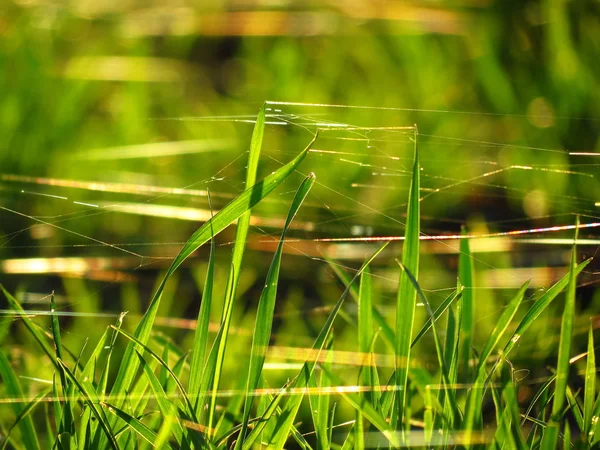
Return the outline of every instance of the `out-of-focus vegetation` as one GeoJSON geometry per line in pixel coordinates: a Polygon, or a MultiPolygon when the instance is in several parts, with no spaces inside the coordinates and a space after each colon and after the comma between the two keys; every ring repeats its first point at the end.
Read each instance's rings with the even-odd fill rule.
{"type": "MultiPolygon", "coordinates": [[[[595,224],[599,220],[600,8],[596,2],[499,2],[489,1],[423,2],[349,1],[345,2],[275,1],[144,2],[128,1],[6,1],[0,6],[0,283],[30,310],[48,310],[48,293],[55,290],[65,348],[82,353],[85,362],[106,326],[126,309],[125,330],[134,330],[162,274],[189,236],[212,215],[207,188],[216,212],[243,191],[251,132],[257,112],[264,101],[304,104],[268,104],[265,140],[258,169],[259,179],[282,166],[305,147],[318,127],[324,129],[304,162],[282,187],[253,210],[247,254],[242,267],[221,389],[243,389],[230,374],[246,372],[257,302],[294,192],[306,174],[314,172],[318,180],[289,230],[280,275],[268,375],[269,386],[281,387],[293,369],[294,353],[288,347],[310,348],[341,288],[328,259],[354,271],[375,248],[373,242],[350,242],[348,238],[403,235],[413,156],[413,124],[417,124],[421,166],[421,237],[459,234],[463,224],[470,234],[496,237],[470,241],[474,254],[474,328],[473,345],[480,351],[517,287],[532,279],[523,303],[536,302],[567,271],[576,213],[582,221],[578,261],[600,249],[595,224]],[[371,108],[342,108],[322,105],[359,105],[371,108]]],[[[171,278],[164,290],[153,342],[174,365],[181,349],[190,349],[207,267],[208,249],[202,247],[171,278]]],[[[521,400],[528,402],[556,364],[562,306],[551,306],[533,325],[511,356],[517,369],[530,371],[529,384],[520,385],[521,400]]],[[[422,242],[419,281],[435,308],[456,286],[459,242],[435,239],[422,242]]],[[[40,364],[36,346],[18,320],[9,311],[1,321],[4,350],[16,372],[48,381],[57,368],[48,361],[40,364]]],[[[401,242],[395,240],[374,264],[373,300],[389,325],[394,326],[401,242]]],[[[600,296],[595,293],[598,267],[593,261],[579,277],[573,355],[586,349],[589,318],[598,315],[600,296]]],[[[225,296],[234,228],[218,235],[210,333],[216,333],[225,296]]],[[[356,351],[357,310],[348,305],[336,323],[335,349],[356,351]]],[[[417,346],[413,357],[435,373],[434,340],[428,335],[417,346]]],[[[36,395],[44,386],[41,381],[21,379],[27,394],[36,395]]],[[[428,317],[424,308],[416,308],[415,331],[428,317]]],[[[340,421],[355,417],[348,406],[339,406],[340,421]]],[[[390,352],[380,338],[372,347],[376,353],[390,352]]],[[[14,414],[0,403],[2,421],[14,414]]],[[[581,377],[574,378],[573,390],[584,385],[581,377]]],[[[117,352],[128,342],[116,339],[117,352]]],[[[47,317],[37,321],[47,329],[47,317]]]]}

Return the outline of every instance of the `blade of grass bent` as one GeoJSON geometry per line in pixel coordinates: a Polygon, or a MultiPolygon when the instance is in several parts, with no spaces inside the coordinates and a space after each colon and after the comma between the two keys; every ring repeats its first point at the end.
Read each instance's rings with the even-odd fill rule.
{"type": "Polygon", "coordinates": [[[552,406],[552,411],[548,425],[543,434],[541,446],[541,450],[548,450],[556,448],[560,426],[560,422],[566,397],[569,367],[569,362],[572,343],[573,325],[575,313],[576,277],[575,269],[576,267],[576,243],[578,235],[579,219],[577,216],[575,234],[575,239],[572,250],[569,274],[569,281],[564,309],[561,322],[561,330],[559,344],[554,398],[552,406]]]}
{"type": "Polygon", "coordinates": [[[271,334],[281,261],[285,236],[289,226],[315,182],[315,175],[311,173],[302,183],[295,195],[283,228],[280,239],[267,275],[266,282],[259,301],[250,355],[250,362],[247,379],[242,426],[236,445],[236,449],[241,448],[242,442],[246,435],[249,418],[254,397],[249,394],[258,388],[261,374],[271,334]]]}
{"type": "MultiPolygon", "coordinates": [[[[399,286],[397,296],[395,357],[395,364],[397,375],[396,384],[399,388],[396,410],[392,412],[392,425],[402,424],[403,420],[406,399],[411,345],[417,294],[412,283],[407,275],[407,271],[403,270],[400,274],[399,286]]],[[[414,159],[412,173],[412,179],[409,191],[404,244],[402,255],[402,263],[414,277],[418,280],[420,223],[420,173],[417,138],[418,132],[415,125],[414,134],[414,159]]]]}
{"type": "MultiPolygon", "coordinates": [[[[27,407],[22,407],[20,403],[12,403],[12,408],[16,416],[21,419],[16,421],[21,431],[23,443],[27,450],[39,450],[40,447],[31,417],[27,414],[23,414],[27,407]]],[[[6,394],[11,398],[20,399],[24,397],[22,389],[17,377],[3,351],[0,351],[0,373],[6,394]]],[[[8,439],[8,435],[4,435],[5,443],[8,439]]],[[[32,407],[36,405],[34,403],[32,407]]]]}
{"type": "MultiPolygon", "coordinates": [[[[135,336],[143,343],[147,342],[159,307],[162,291],[171,274],[194,252],[214,235],[218,234],[280,185],[298,166],[304,159],[317,137],[316,135],[309,145],[294,159],[253,186],[247,189],[222,209],[211,219],[200,227],[188,240],[172,263],[154,295],[146,312],[135,330],[135,336]]],[[[117,376],[111,394],[118,399],[129,390],[138,368],[138,362],[133,353],[134,344],[130,343],[127,347],[117,376]]],[[[121,406],[122,402],[115,406],[121,406]]]]}

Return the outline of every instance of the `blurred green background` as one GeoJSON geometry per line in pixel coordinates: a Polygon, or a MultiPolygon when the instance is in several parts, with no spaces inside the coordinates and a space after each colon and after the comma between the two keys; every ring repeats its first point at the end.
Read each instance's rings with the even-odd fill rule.
{"type": "MultiPolygon", "coordinates": [[[[374,108],[273,105],[260,170],[263,175],[298,153],[310,140],[318,122],[335,122],[363,127],[359,131],[333,130],[322,134],[301,170],[316,172],[318,182],[290,235],[305,241],[287,247],[279,307],[277,345],[308,346],[325,316],[316,308],[333,303],[341,288],[324,262],[311,259],[326,253],[353,268],[372,249],[363,245],[314,242],[316,238],[402,235],[413,132],[388,128],[418,125],[423,171],[423,232],[430,235],[458,232],[462,224],[479,233],[571,225],[579,213],[584,223],[598,222],[600,194],[598,167],[600,104],[600,6],[599,2],[458,0],[454,1],[210,1],[200,2],[3,0],[0,4],[0,226],[2,236],[0,280],[34,310],[47,308],[45,295],[55,289],[64,311],[95,314],[94,319],[64,319],[74,349],[115,320],[110,314],[130,310],[129,328],[143,308],[157,276],[209,211],[205,188],[210,188],[217,208],[243,189],[244,164],[254,116],[265,100],[314,104],[360,105],[374,108]]],[[[531,300],[565,271],[569,242],[521,244],[510,239],[482,243],[476,248],[478,333],[486,334],[515,286],[532,277],[531,300]]],[[[243,281],[237,325],[248,331],[269,259],[269,236],[276,233],[301,174],[258,208],[243,281]]],[[[200,251],[172,285],[161,306],[162,326],[169,327],[167,318],[195,318],[207,253],[200,251]]],[[[421,282],[436,304],[456,282],[456,245],[425,242],[421,282]]],[[[396,244],[377,268],[381,307],[393,304],[400,246],[396,244]]],[[[600,299],[594,292],[598,269],[594,262],[583,278],[579,304],[582,334],[591,315],[597,314],[600,299]]],[[[531,359],[532,345],[539,353],[540,368],[558,340],[537,340],[535,329],[521,354],[531,359]]],[[[581,257],[595,254],[599,246],[595,229],[582,230],[581,257]]],[[[227,264],[234,232],[228,229],[219,239],[219,261],[227,264]]],[[[189,345],[189,322],[177,322],[166,331],[189,345]]],[[[531,238],[572,238],[572,231],[532,234],[531,238]]],[[[340,340],[354,349],[352,330],[341,327],[340,340]]],[[[550,316],[537,323],[537,332],[559,324],[550,316]]],[[[223,264],[219,276],[224,280],[228,269],[223,264]]],[[[241,349],[249,336],[240,333],[241,349]]],[[[5,334],[12,321],[2,321],[5,334]]],[[[14,342],[28,342],[23,333],[14,342]]]]}

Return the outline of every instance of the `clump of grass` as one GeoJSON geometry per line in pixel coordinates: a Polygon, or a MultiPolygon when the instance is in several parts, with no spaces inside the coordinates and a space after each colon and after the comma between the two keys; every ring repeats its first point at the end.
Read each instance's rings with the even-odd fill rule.
{"type": "MultiPolygon", "coordinates": [[[[474,266],[467,239],[462,239],[457,288],[434,310],[419,284],[420,170],[416,128],[412,179],[408,199],[404,246],[400,263],[395,330],[378,311],[370,266],[387,244],[377,249],[352,278],[329,260],[346,288],[331,310],[299,372],[285,384],[256,398],[262,388],[271,387],[263,374],[267,349],[270,343],[284,242],[288,228],[316,181],[312,173],[300,184],[291,205],[260,296],[249,350],[247,371],[240,375],[243,389],[223,404],[217,395],[224,375],[223,362],[230,356],[227,346],[252,208],[267,196],[299,167],[317,137],[294,159],[259,182],[255,182],[265,123],[265,107],[260,110],[250,145],[246,190],[199,228],[184,245],[154,293],[147,310],[132,334],[122,329],[122,317],[106,331],[85,363],[63,346],[57,315],[51,314],[51,334],[28,316],[14,297],[2,287],[5,296],[57,373],[51,386],[27,401],[5,349],[0,352],[0,371],[5,396],[24,401],[12,403],[14,421],[2,425],[2,448],[39,449],[42,439],[55,449],[110,448],[114,449],[161,448],[208,449],[232,448],[246,450],[262,446],[279,450],[293,442],[302,448],[313,447],[298,428],[298,414],[308,392],[315,448],[457,447],[483,446],[514,449],[551,449],[573,445],[594,446],[599,442],[600,397],[597,392],[594,341],[590,326],[584,389],[574,391],[569,377],[577,276],[590,261],[576,264],[575,236],[569,272],[530,306],[517,324],[515,318],[523,308],[528,282],[516,291],[481,348],[473,348],[474,302],[472,291],[474,266]],[[169,365],[169,345],[162,345],[162,356],[152,345],[152,330],[166,283],[185,259],[210,240],[211,250],[191,356],[180,348],[175,365],[169,365]],[[566,288],[567,294],[563,313],[555,376],[538,391],[529,405],[519,403],[519,386],[508,357],[525,332],[566,288]],[[334,326],[348,297],[358,302],[357,341],[358,374],[356,387],[344,388],[348,380],[330,360],[335,348],[334,326]],[[208,330],[215,285],[215,235],[237,220],[237,230],[219,329],[211,342],[208,330]],[[430,371],[413,366],[415,345],[431,333],[439,369],[430,371]],[[330,397],[336,391],[354,411],[354,418],[341,440],[333,437],[337,409],[330,397]],[[379,340],[385,341],[394,357],[393,371],[385,381],[383,370],[377,367],[375,349],[379,340]],[[45,427],[35,423],[31,415],[44,401],[52,404],[54,421],[45,427]],[[423,303],[429,316],[420,331],[413,333],[416,302],[423,303]],[[128,347],[119,359],[112,355],[117,339],[125,339],[128,347]],[[483,418],[482,410],[490,403],[495,411],[494,419],[483,418]],[[117,364],[117,379],[109,383],[109,368],[117,364]],[[574,428],[568,422],[571,415],[576,419],[574,428]]],[[[51,313],[56,309],[52,298],[51,313]]]]}

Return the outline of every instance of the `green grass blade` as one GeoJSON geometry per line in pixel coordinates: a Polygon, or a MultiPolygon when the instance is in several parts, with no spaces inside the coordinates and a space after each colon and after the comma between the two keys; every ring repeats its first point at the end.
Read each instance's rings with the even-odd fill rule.
{"type": "MultiPolygon", "coordinates": [[[[157,440],[157,434],[149,428],[142,422],[124,411],[119,409],[112,405],[102,402],[101,405],[105,407],[110,413],[116,416],[124,422],[141,437],[153,447],[154,447],[157,440]]],[[[167,443],[165,443],[166,448],[172,449],[174,448],[167,443]]]]}
{"type": "MultiPolygon", "coordinates": [[[[392,412],[392,424],[402,424],[404,417],[408,383],[408,372],[410,361],[410,354],[417,294],[407,274],[407,270],[403,270],[400,274],[397,302],[396,323],[395,362],[397,375],[396,384],[399,389],[396,405],[396,410],[392,412]]],[[[412,172],[412,179],[409,191],[405,233],[405,238],[402,255],[402,263],[414,277],[418,279],[420,220],[420,172],[417,140],[418,132],[415,126],[414,133],[414,160],[412,172]]]]}
{"type": "MultiPolygon", "coordinates": [[[[56,357],[62,359],[63,355],[62,343],[60,331],[60,326],[58,321],[58,317],[55,313],[56,309],[56,305],[54,297],[54,292],[51,293],[50,302],[51,314],[52,332],[55,348],[56,357]]],[[[62,389],[65,396],[68,386],[65,374],[60,370],[59,374],[61,381],[62,389]]]]}
{"type": "Polygon", "coordinates": [[[578,235],[579,219],[577,216],[574,242],[572,250],[569,274],[569,279],[564,310],[562,315],[555,386],[554,393],[554,397],[550,419],[547,427],[544,432],[541,445],[541,450],[548,450],[556,448],[563,408],[565,403],[568,379],[568,374],[570,366],[569,362],[572,344],[573,324],[575,313],[576,277],[576,243],[578,235]]]}
{"type": "Polygon", "coordinates": [[[594,425],[593,420],[593,411],[596,392],[596,364],[592,324],[590,323],[588,338],[588,343],[587,358],[585,376],[583,419],[584,421],[584,430],[583,430],[586,440],[594,425]]]}
{"type": "MultiPolygon", "coordinates": [[[[249,208],[238,219],[232,255],[232,267],[225,294],[221,323],[224,330],[218,341],[217,356],[215,370],[212,380],[212,391],[216,392],[219,387],[228,338],[233,309],[240,277],[250,221],[251,212],[249,208]]],[[[248,164],[246,174],[246,187],[254,186],[261,148],[264,134],[266,105],[263,104],[256,121],[251,141],[248,164]]],[[[213,425],[215,403],[213,394],[209,410],[209,418],[208,425],[211,429],[213,425]]]]}
{"type": "Polygon", "coordinates": [[[77,388],[83,397],[85,402],[91,410],[97,420],[100,427],[102,428],[110,446],[114,450],[118,450],[119,446],[109,423],[102,409],[97,406],[100,402],[94,391],[94,389],[90,382],[85,380],[79,381],[62,360],[58,359],[58,364],[64,369],[65,373],[70,380],[77,388]]]}
{"type": "MultiPolygon", "coordinates": [[[[318,382],[316,370],[312,373],[309,379],[309,403],[315,431],[317,445],[317,449],[330,449],[330,442],[328,430],[328,415],[330,412],[330,395],[324,392],[324,388],[330,385],[329,378],[325,370],[320,370],[318,382]]],[[[333,340],[332,337],[326,345],[330,352],[333,348],[333,340]]],[[[331,371],[331,362],[325,362],[322,366],[331,371]]]]}
{"type": "MultiPolygon", "coordinates": [[[[484,386],[486,379],[486,365],[487,361],[494,349],[501,340],[512,320],[522,302],[525,292],[529,285],[529,281],[523,285],[505,308],[500,316],[485,345],[479,356],[479,362],[477,367],[475,380],[471,389],[467,395],[467,400],[463,425],[465,432],[465,438],[466,442],[470,442],[471,434],[474,430],[476,426],[480,424],[484,386]]],[[[493,371],[488,375],[488,379],[493,375],[493,371]]],[[[500,365],[495,365],[494,369],[498,367],[500,365]]]]}
{"type": "MultiPolygon", "coordinates": [[[[64,441],[70,441],[69,437],[75,434],[75,426],[73,416],[73,406],[70,399],[69,392],[69,385],[65,374],[63,370],[58,370],[59,374],[64,401],[62,419],[58,430],[59,436],[64,436],[60,440],[64,442],[63,447],[70,446],[64,441]]],[[[63,359],[63,349],[60,330],[60,325],[56,313],[56,305],[54,297],[54,292],[52,292],[50,298],[50,302],[52,333],[55,349],[57,359],[63,359]]]]}
{"type": "Polygon", "coordinates": [[[526,291],[529,285],[529,280],[523,284],[517,293],[505,308],[498,319],[496,324],[479,356],[479,361],[477,369],[478,374],[483,371],[488,359],[493,351],[501,340],[509,326],[523,300],[526,291]]]}
{"type": "MultiPolygon", "coordinates": [[[[131,341],[136,344],[137,347],[145,351],[158,362],[161,367],[169,374],[171,378],[176,384],[182,396],[185,406],[185,412],[192,420],[196,421],[192,406],[186,391],[179,379],[176,375],[163,359],[147,346],[130,334],[119,328],[112,327],[117,331],[131,341]]],[[[135,351],[137,355],[139,351],[136,347],[135,351]]],[[[138,366],[141,364],[138,356],[138,366]]],[[[146,363],[145,367],[149,365],[146,363]]]]}
{"type": "MultiPolygon", "coordinates": [[[[298,375],[292,383],[292,387],[298,386],[302,387],[306,386],[329,334],[332,328],[336,317],[350,291],[352,285],[368,266],[387,246],[390,242],[386,242],[376,250],[370,258],[364,262],[360,269],[356,272],[353,278],[333,308],[312,347],[316,351],[315,360],[306,362],[298,375]]],[[[275,431],[269,440],[269,445],[273,448],[279,450],[283,447],[288,437],[295,418],[303,398],[303,393],[291,395],[279,417],[275,431]]]]}
{"type": "MultiPolygon", "coordinates": [[[[559,280],[540,297],[527,312],[515,330],[511,338],[504,347],[503,352],[505,356],[509,354],[525,332],[546,309],[550,304],[567,286],[569,282],[570,273],[567,273],[564,277],[559,280]]],[[[576,276],[589,264],[592,259],[591,258],[579,264],[575,269],[575,274],[576,276]]]]}
{"type": "MultiPolygon", "coordinates": [[[[19,403],[12,403],[12,408],[17,418],[14,425],[18,424],[20,430],[22,435],[22,440],[24,445],[27,450],[39,450],[40,448],[36,431],[31,418],[28,413],[38,402],[30,402],[28,405],[23,406],[19,403]]],[[[0,351],[0,374],[4,387],[7,396],[11,398],[19,399],[24,397],[23,391],[16,375],[3,351],[0,351]]],[[[4,443],[8,442],[8,435],[4,436],[4,443]]]]}
{"type": "MultiPolygon", "coordinates": [[[[365,397],[357,393],[341,390],[342,397],[348,401],[357,411],[380,431],[383,433],[393,447],[398,447],[400,443],[398,435],[394,430],[390,428],[390,425],[383,415],[380,414],[365,398],[365,397]]],[[[334,386],[343,386],[343,382],[339,376],[334,373],[331,369],[323,365],[321,367],[327,374],[334,386]]]]}
{"type": "Polygon", "coordinates": [[[41,332],[36,324],[29,318],[27,313],[21,306],[17,300],[0,284],[0,288],[9,302],[10,306],[20,317],[25,325],[44,352],[49,358],[58,371],[60,371],[60,366],[56,359],[55,351],[51,348],[45,335],[41,332]]]}
{"type": "Polygon", "coordinates": [[[579,404],[578,403],[576,398],[569,386],[567,386],[566,393],[567,400],[572,413],[576,423],[580,430],[583,434],[584,428],[584,422],[583,413],[579,404]]]}
{"type": "MultiPolygon", "coordinates": [[[[304,159],[317,137],[317,135],[311,142],[297,157],[242,193],[223,208],[210,220],[202,225],[188,240],[172,263],[151,300],[149,307],[135,330],[135,336],[143,343],[148,341],[160,303],[161,295],[166,283],[173,272],[194,252],[201,246],[231,224],[263,199],[284,181],[298,166],[304,159]]],[[[125,351],[119,371],[111,392],[113,396],[118,399],[127,392],[130,388],[138,369],[138,360],[134,356],[134,345],[130,343],[125,351]]],[[[121,402],[115,406],[122,406],[121,402]]]]}
{"type": "Polygon", "coordinates": [[[215,264],[215,241],[211,237],[211,245],[208,265],[200,307],[195,333],[190,365],[190,374],[188,386],[188,391],[195,411],[196,417],[200,417],[200,410],[202,406],[200,403],[201,397],[200,393],[202,378],[202,372],[205,362],[205,357],[208,339],[208,332],[211,306],[213,294],[213,288],[215,264]]]}
{"type": "MultiPolygon", "coordinates": [[[[416,279],[407,267],[401,264],[403,271],[411,284],[416,291],[418,297],[424,305],[429,315],[432,325],[431,324],[438,361],[440,366],[442,377],[442,385],[445,397],[446,395],[447,397],[450,384],[449,377],[449,368],[445,361],[444,354],[437,329],[433,311],[428,301],[418,283],[416,279]]],[[[452,424],[459,420],[458,408],[455,402],[448,402],[448,404],[451,408],[451,422],[452,424]]]]}
{"type": "Polygon", "coordinates": [[[278,410],[279,404],[283,398],[283,394],[285,394],[290,387],[293,387],[294,383],[286,383],[272,399],[263,413],[258,419],[256,424],[243,443],[242,450],[249,450],[253,448],[254,444],[264,430],[270,420],[278,410]]]}
{"type": "Polygon", "coordinates": [[[315,176],[311,173],[301,184],[293,200],[284,225],[279,242],[266,278],[265,285],[259,301],[250,353],[250,361],[247,378],[242,427],[236,448],[241,448],[241,444],[246,435],[248,422],[254,397],[250,394],[258,388],[266,354],[270,339],[273,320],[284,241],[288,228],[315,182],[315,176]]]}
{"type": "Polygon", "coordinates": [[[470,359],[474,324],[473,320],[475,299],[474,298],[474,285],[473,280],[474,276],[473,259],[468,239],[464,238],[467,233],[464,227],[462,231],[463,237],[460,242],[459,265],[459,279],[464,289],[462,299],[462,314],[460,330],[460,349],[459,353],[461,362],[460,365],[463,373],[468,374],[470,369],[469,363],[470,359]]]}
{"type": "MultiPolygon", "coordinates": [[[[376,325],[381,329],[382,335],[385,341],[390,347],[393,352],[395,344],[396,339],[394,330],[390,327],[381,314],[373,304],[372,315],[376,325]]],[[[343,283],[345,287],[351,286],[350,291],[351,296],[358,302],[359,294],[359,288],[351,284],[351,277],[341,269],[341,267],[326,255],[324,255],[324,259],[329,265],[329,266],[343,283]]]]}
{"type": "Polygon", "coordinates": [[[461,301],[457,313],[450,309],[449,312],[446,333],[446,338],[444,352],[444,357],[445,363],[448,368],[448,388],[444,396],[444,417],[450,418],[451,422],[444,429],[446,442],[448,431],[456,429],[456,424],[455,419],[459,419],[459,408],[456,402],[456,391],[455,387],[457,384],[458,371],[459,343],[462,312],[460,306],[463,306],[461,301]],[[454,412],[457,413],[455,417],[454,412]]]}
{"type": "Polygon", "coordinates": [[[411,344],[411,348],[415,346],[420,340],[431,328],[433,323],[437,321],[448,309],[453,303],[459,301],[464,294],[464,290],[459,289],[451,293],[449,296],[447,296],[444,300],[433,313],[433,318],[429,316],[422,327],[417,334],[413,340],[411,344]]]}
{"type": "MultiPolygon", "coordinates": [[[[167,395],[162,386],[160,381],[143,357],[140,353],[136,351],[137,358],[138,357],[144,373],[148,380],[153,394],[153,397],[157,404],[162,416],[162,420],[166,421],[168,417],[172,417],[176,419],[170,422],[172,428],[170,430],[177,441],[179,449],[182,447],[183,434],[184,434],[183,428],[177,416],[177,410],[174,404],[168,399],[167,395]]],[[[186,443],[186,447],[190,446],[186,443]]]]}
{"type": "MultiPolygon", "coordinates": [[[[358,305],[358,350],[362,358],[366,357],[370,352],[373,338],[372,299],[372,279],[367,267],[360,278],[358,305]]],[[[368,361],[361,361],[360,375],[359,384],[363,386],[372,386],[372,381],[371,372],[369,369],[368,361]]],[[[366,398],[373,403],[372,398],[373,392],[364,394],[366,398]]]]}

